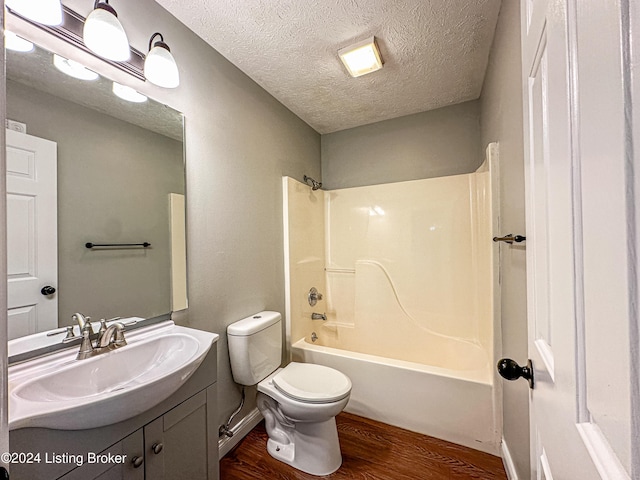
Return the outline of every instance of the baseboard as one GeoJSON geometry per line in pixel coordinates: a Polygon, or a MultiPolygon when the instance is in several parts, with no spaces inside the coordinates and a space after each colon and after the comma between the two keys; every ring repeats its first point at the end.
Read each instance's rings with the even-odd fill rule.
{"type": "Polygon", "coordinates": [[[518,480],[518,477],[512,457],[504,437],[503,436],[501,443],[502,458],[504,467],[508,478],[508,480],[518,480]]]}
{"type": "Polygon", "coordinates": [[[223,457],[245,437],[263,418],[262,415],[256,407],[251,412],[230,429],[234,436],[230,437],[225,436],[219,439],[218,447],[219,449],[219,459],[223,457]]]}

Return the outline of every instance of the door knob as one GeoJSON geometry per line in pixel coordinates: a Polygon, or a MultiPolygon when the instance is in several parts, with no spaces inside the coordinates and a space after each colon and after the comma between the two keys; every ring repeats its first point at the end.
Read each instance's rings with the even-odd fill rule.
{"type": "Polygon", "coordinates": [[[154,454],[158,454],[162,452],[163,448],[163,444],[161,443],[154,443],[151,448],[154,454]]]}
{"type": "Polygon", "coordinates": [[[48,285],[46,286],[44,286],[41,290],[41,294],[45,296],[53,295],[56,291],[57,290],[53,287],[48,285]]]}
{"type": "Polygon", "coordinates": [[[134,468],[138,468],[141,467],[144,462],[144,457],[140,456],[134,456],[131,461],[132,464],[134,468]]]}
{"type": "Polygon", "coordinates": [[[504,378],[511,381],[516,380],[521,377],[527,380],[531,389],[534,389],[534,377],[532,363],[529,359],[526,366],[519,366],[518,363],[511,359],[503,358],[498,361],[497,366],[498,373],[504,378]]]}

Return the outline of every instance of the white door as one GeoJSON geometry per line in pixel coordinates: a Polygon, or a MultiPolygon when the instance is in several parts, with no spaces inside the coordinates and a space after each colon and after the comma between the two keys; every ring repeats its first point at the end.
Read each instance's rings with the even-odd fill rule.
{"type": "Polygon", "coordinates": [[[529,353],[534,367],[535,387],[530,394],[532,479],[579,480],[640,478],[640,394],[638,316],[638,223],[640,186],[639,142],[633,159],[632,113],[631,79],[628,0],[522,0],[522,58],[525,107],[525,162],[526,188],[529,353]]]}
{"type": "Polygon", "coordinates": [[[54,142],[7,129],[6,133],[7,151],[7,248],[8,292],[8,339],[57,328],[57,292],[47,295],[41,291],[45,287],[57,288],[57,146],[54,142]]]}

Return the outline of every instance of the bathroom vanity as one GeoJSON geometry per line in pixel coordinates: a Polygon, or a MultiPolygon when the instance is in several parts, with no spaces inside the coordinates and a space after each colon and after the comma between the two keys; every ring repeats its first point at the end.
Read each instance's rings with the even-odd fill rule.
{"type": "MultiPolygon", "coordinates": [[[[83,430],[60,430],[45,428],[20,428],[10,431],[10,445],[16,461],[11,463],[11,478],[21,480],[44,480],[63,479],[67,480],[112,479],[160,480],[165,479],[203,479],[216,480],[218,476],[217,389],[217,349],[214,341],[203,361],[191,376],[180,388],[159,404],[131,418],[114,424],[83,430]]],[[[117,408],[127,409],[127,402],[123,401],[117,408]]]]}

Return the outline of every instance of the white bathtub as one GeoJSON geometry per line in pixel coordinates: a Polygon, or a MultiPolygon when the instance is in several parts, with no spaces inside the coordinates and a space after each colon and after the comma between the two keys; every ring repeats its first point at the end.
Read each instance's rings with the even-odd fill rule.
{"type": "Polygon", "coordinates": [[[457,370],[457,371],[405,361],[391,359],[311,344],[302,339],[291,345],[292,360],[329,366],[343,372],[351,379],[353,386],[350,400],[345,410],[351,413],[497,455],[499,451],[499,433],[491,375],[486,368],[457,370]]]}

